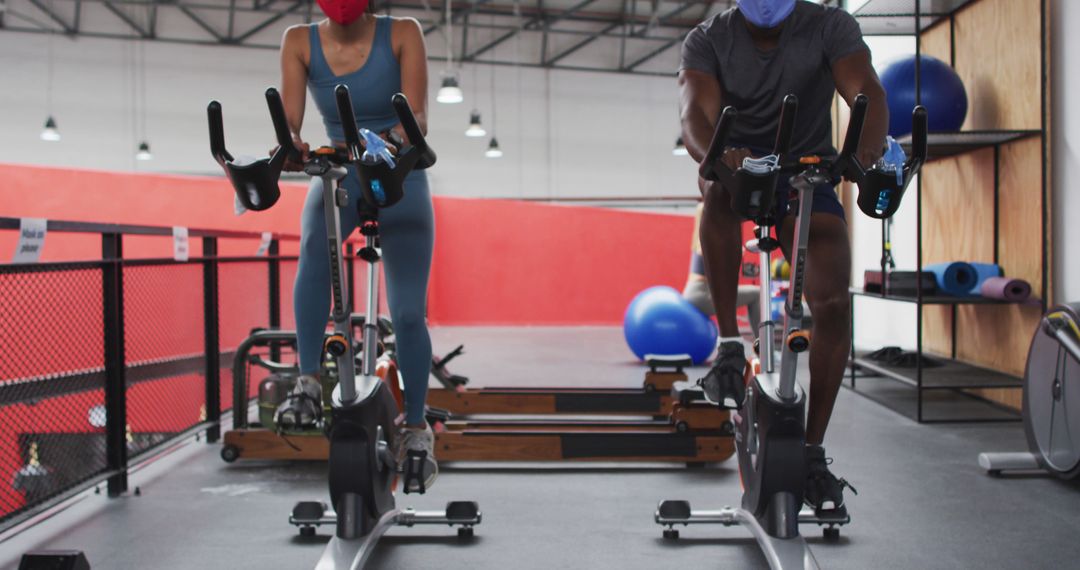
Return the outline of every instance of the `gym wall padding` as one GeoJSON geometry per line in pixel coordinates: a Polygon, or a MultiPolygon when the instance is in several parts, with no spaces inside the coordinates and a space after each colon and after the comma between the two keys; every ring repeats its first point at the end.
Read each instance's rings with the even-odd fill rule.
{"type": "MultiPolygon", "coordinates": [[[[620,324],[626,306],[636,293],[652,285],[683,286],[687,271],[687,246],[692,228],[692,217],[509,201],[435,197],[437,238],[429,296],[429,318],[434,325],[491,324],[495,325],[620,324]]],[[[296,183],[283,184],[281,201],[268,211],[234,216],[231,187],[221,178],[107,172],[0,164],[0,215],[111,223],[299,233],[299,216],[307,186],[296,183]]],[[[91,234],[49,234],[42,260],[99,259],[101,241],[91,234]]],[[[171,237],[125,237],[125,257],[171,257],[171,237]]],[[[295,264],[282,265],[282,326],[292,326],[291,293],[295,264]]],[[[258,240],[221,240],[220,249],[224,255],[253,255],[258,240]]],[[[0,232],[0,256],[8,257],[15,247],[16,232],[0,232]]],[[[363,298],[363,264],[357,263],[356,297],[363,298]]],[[[295,241],[282,242],[282,254],[295,254],[298,246],[295,241]]],[[[201,254],[199,239],[191,242],[192,256],[201,254]]]]}
{"type": "MultiPolygon", "coordinates": [[[[252,231],[274,231],[287,234],[299,234],[299,210],[306,191],[306,185],[294,183],[282,185],[282,198],[277,207],[265,212],[250,212],[238,217],[233,213],[232,189],[223,179],[189,176],[142,174],[32,166],[0,163],[0,215],[11,217],[37,217],[77,221],[158,226],[185,226],[195,228],[252,231]]],[[[54,234],[47,235],[42,261],[55,261],[100,258],[101,244],[90,234],[54,234]]],[[[124,243],[125,258],[171,257],[172,247],[170,237],[129,236],[124,243]]],[[[258,240],[230,240],[221,242],[220,255],[253,255],[258,247],[258,240]]],[[[7,262],[14,250],[16,237],[14,232],[0,232],[0,260],[7,262]]],[[[201,242],[195,238],[191,242],[191,256],[201,255],[201,242]]],[[[282,253],[296,253],[296,242],[282,242],[282,253]]]]}
{"type": "MultiPolygon", "coordinates": [[[[923,168],[923,264],[957,260],[994,261],[995,247],[1005,276],[1029,281],[1037,298],[1042,293],[1043,260],[1053,259],[1049,250],[1043,258],[1043,241],[1050,242],[1049,216],[1044,234],[1040,232],[1043,209],[1049,207],[1049,195],[1048,165],[1043,162],[1041,138],[1037,135],[1002,146],[998,158],[999,192],[998,216],[995,223],[994,196],[995,156],[992,147],[930,162],[923,168]]],[[[1043,127],[1042,114],[1049,89],[1040,76],[1040,48],[1047,40],[1040,28],[1041,0],[976,0],[958,11],[951,25],[948,17],[919,36],[924,53],[951,62],[968,90],[969,112],[962,130],[1038,130],[1043,127]]],[[[929,351],[947,355],[952,352],[952,327],[956,327],[956,352],[958,359],[1022,377],[1030,337],[1041,315],[1038,305],[960,306],[954,324],[949,307],[928,306],[923,310],[924,344],[929,351]]],[[[1020,407],[1020,390],[985,390],[981,394],[1016,408],[1020,407]]]]}
{"type": "Polygon", "coordinates": [[[621,323],[626,306],[638,292],[652,285],[668,285],[681,288],[687,276],[688,242],[692,229],[692,217],[630,212],[587,207],[547,205],[510,201],[443,197],[436,200],[437,238],[429,308],[430,319],[437,324],[529,324],[536,325],[595,324],[612,325],[621,323]]]}

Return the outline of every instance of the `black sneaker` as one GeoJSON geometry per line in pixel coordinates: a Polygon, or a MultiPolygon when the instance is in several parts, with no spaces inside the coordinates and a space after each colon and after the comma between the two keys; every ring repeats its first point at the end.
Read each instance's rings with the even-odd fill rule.
{"type": "Polygon", "coordinates": [[[850,488],[853,493],[857,495],[857,490],[844,479],[839,479],[831,473],[828,467],[832,462],[832,458],[826,458],[824,447],[815,445],[806,445],[807,474],[807,484],[804,496],[804,502],[813,509],[818,517],[837,516],[846,516],[846,508],[843,495],[844,488],[850,488]]]}
{"type": "Polygon", "coordinates": [[[721,344],[712,368],[704,377],[698,380],[698,385],[702,388],[704,396],[708,402],[729,409],[741,409],[745,396],[746,390],[744,374],[746,367],[745,349],[742,343],[738,341],[729,341],[721,344]]]}

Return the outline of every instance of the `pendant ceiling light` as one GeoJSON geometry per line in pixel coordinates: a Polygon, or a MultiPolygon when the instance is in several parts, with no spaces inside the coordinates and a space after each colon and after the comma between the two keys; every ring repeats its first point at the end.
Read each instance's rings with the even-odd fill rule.
{"type": "Polygon", "coordinates": [[[448,0],[445,3],[445,17],[446,25],[444,29],[446,40],[446,55],[447,67],[443,75],[441,85],[436,98],[437,102],[444,104],[455,104],[463,102],[463,93],[459,85],[458,78],[453,66],[452,19],[452,3],[448,0]]]}
{"type": "Polygon", "coordinates": [[[683,137],[679,136],[676,141],[675,146],[672,151],[673,156],[687,156],[689,153],[684,144],[683,137]]]}

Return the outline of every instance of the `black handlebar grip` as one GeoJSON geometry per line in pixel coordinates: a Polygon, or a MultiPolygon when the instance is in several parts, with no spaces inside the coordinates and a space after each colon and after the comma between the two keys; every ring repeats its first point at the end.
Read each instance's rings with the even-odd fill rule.
{"type": "Polygon", "coordinates": [[[339,117],[342,124],[346,144],[354,154],[359,152],[360,148],[360,137],[352,103],[350,91],[347,86],[343,84],[339,84],[334,89],[339,117]]]}
{"type": "Polygon", "coordinates": [[[427,145],[426,140],[405,95],[397,92],[392,98],[392,104],[411,145],[421,152],[417,168],[426,168],[434,164],[436,160],[436,156],[433,150],[427,145]]]}
{"type": "Polygon", "coordinates": [[[782,104],[778,130],[774,148],[774,154],[783,155],[789,153],[798,106],[798,100],[795,95],[789,94],[784,97],[782,104]]]}
{"type": "Polygon", "coordinates": [[[916,161],[920,164],[925,162],[927,155],[928,114],[925,107],[919,105],[913,110],[912,121],[912,159],[916,161]]]}
{"type": "Polygon", "coordinates": [[[857,95],[851,108],[851,112],[848,126],[841,154],[841,158],[847,158],[855,155],[859,145],[864,124],[868,108],[869,100],[867,96],[862,94],[857,95]]]}
{"type": "Polygon", "coordinates": [[[731,106],[727,106],[723,110],[715,128],[714,134],[707,152],[699,168],[699,174],[703,179],[710,180],[716,180],[717,178],[714,167],[718,159],[724,152],[729,133],[734,124],[738,114],[735,108],[731,106]]]}
{"type": "Polygon", "coordinates": [[[211,151],[213,156],[218,163],[230,162],[234,160],[232,156],[228,153],[225,147],[223,128],[222,108],[220,103],[213,99],[209,104],[207,110],[209,129],[211,151]]]}
{"type": "Polygon", "coordinates": [[[271,87],[266,90],[265,95],[278,143],[291,156],[297,156],[300,154],[299,150],[294,146],[288,125],[283,103],[280,95],[276,88],[271,87]]]}

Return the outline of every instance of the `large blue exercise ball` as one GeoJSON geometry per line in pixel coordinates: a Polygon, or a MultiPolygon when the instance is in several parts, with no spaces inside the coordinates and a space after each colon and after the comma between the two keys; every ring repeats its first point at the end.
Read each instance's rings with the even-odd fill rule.
{"type": "MultiPolygon", "coordinates": [[[[933,57],[922,55],[920,59],[920,83],[921,103],[928,111],[928,131],[958,131],[965,120],[968,104],[967,95],[961,79],[947,63],[933,57]]],[[[915,56],[909,56],[889,65],[879,77],[886,91],[890,116],[889,134],[895,138],[910,134],[912,111],[916,104],[915,89],[915,56]]]]}
{"type": "Polygon", "coordinates": [[[655,286],[642,291],[629,304],[624,317],[624,334],[629,347],[638,358],[643,359],[648,354],[665,355],[688,354],[696,365],[706,361],[715,349],[718,333],[711,319],[682,297],[681,293],[673,288],[665,286],[655,286]]]}

